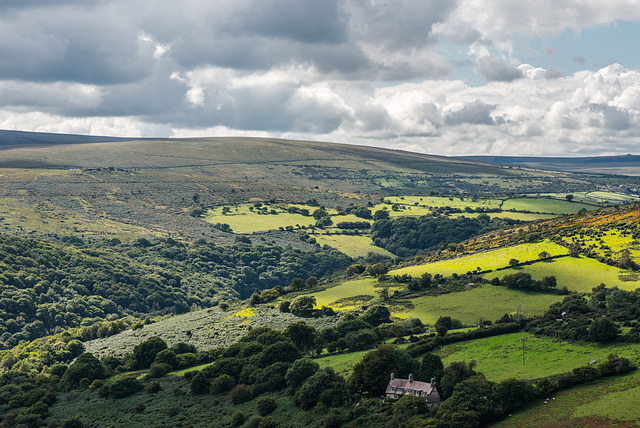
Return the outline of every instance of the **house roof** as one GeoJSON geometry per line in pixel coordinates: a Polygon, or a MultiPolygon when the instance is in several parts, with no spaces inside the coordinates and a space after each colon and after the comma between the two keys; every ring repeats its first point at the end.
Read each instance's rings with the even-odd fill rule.
{"type": "Polygon", "coordinates": [[[385,394],[389,394],[404,395],[410,394],[415,395],[415,391],[423,391],[425,395],[430,395],[435,385],[427,382],[417,381],[411,381],[408,379],[403,379],[395,378],[389,381],[385,394]]]}

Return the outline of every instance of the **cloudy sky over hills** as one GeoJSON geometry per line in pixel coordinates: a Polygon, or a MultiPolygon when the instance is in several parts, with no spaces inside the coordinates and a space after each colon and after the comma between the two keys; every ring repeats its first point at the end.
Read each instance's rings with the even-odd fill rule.
{"type": "Polygon", "coordinates": [[[640,0],[179,0],[1,0],[0,5],[0,129],[122,136],[166,137],[251,135],[365,144],[439,154],[590,155],[640,153],[640,0]]]}

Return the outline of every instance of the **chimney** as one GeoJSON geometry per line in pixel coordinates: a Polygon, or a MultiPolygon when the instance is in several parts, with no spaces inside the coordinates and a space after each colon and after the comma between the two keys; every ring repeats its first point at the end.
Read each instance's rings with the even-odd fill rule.
{"type": "Polygon", "coordinates": [[[431,386],[434,387],[435,387],[436,383],[435,378],[432,378],[431,381],[431,386]]]}
{"type": "Polygon", "coordinates": [[[409,374],[409,375],[408,379],[410,383],[413,382],[414,378],[413,379],[413,374],[409,374]]]}
{"type": "Polygon", "coordinates": [[[394,380],[395,376],[395,374],[393,373],[390,374],[390,379],[393,380],[394,380]]]}

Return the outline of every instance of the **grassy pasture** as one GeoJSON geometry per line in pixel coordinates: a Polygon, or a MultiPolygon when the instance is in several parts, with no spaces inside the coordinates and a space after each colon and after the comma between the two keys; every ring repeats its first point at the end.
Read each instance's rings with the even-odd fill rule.
{"type": "Polygon", "coordinates": [[[524,332],[519,332],[447,345],[436,351],[446,365],[456,361],[467,361],[475,360],[477,364],[477,370],[485,374],[488,379],[497,382],[510,378],[538,378],[570,371],[577,367],[586,365],[593,360],[604,361],[611,352],[636,362],[640,357],[640,348],[635,344],[619,344],[571,343],[557,340],[547,337],[540,337],[524,332]],[[518,340],[527,338],[525,345],[525,365],[522,364],[522,343],[518,340]]]}
{"type": "Polygon", "coordinates": [[[494,321],[506,313],[515,313],[519,304],[521,307],[521,313],[526,316],[539,315],[545,312],[551,304],[562,300],[562,296],[556,295],[507,289],[506,287],[497,287],[487,284],[466,291],[435,296],[424,296],[409,300],[413,307],[402,311],[391,311],[395,316],[406,318],[411,317],[420,319],[425,323],[433,325],[440,316],[448,316],[458,319],[465,324],[477,324],[481,319],[494,321]]]}
{"type": "Polygon", "coordinates": [[[251,233],[276,229],[282,227],[298,225],[305,226],[310,226],[315,224],[316,220],[310,216],[304,216],[300,214],[292,214],[275,207],[269,207],[269,209],[275,209],[278,213],[277,215],[269,214],[258,214],[248,209],[254,205],[250,204],[242,204],[232,208],[228,215],[222,214],[222,206],[208,211],[205,216],[206,221],[213,223],[227,223],[235,233],[251,233]]]}
{"type": "Polygon", "coordinates": [[[502,205],[502,210],[528,211],[555,214],[573,214],[578,213],[581,209],[592,210],[596,208],[593,205],[583,204],[576,202],[569,202],[565,200],[546,198],[514,198],[514,199],[506,199],[502,205]]]}
{"type": "Polygon", "coordinates": [[[640,408],[637,404],[640,400],[640,370],[625,375],[602,379],[554,394],[552,399],[546,403],[542,400],[537,400],[524,409],[491,426],[498,428],[521,428],[570,426],[603,427],[625,427],[638,426],[640,419],[640,408]]]}
{"type": "Polygon", "coordinates": [[[538,259],[538,254],[543,251],[547,251],[551,256],[556,255],[567,254],[568,250],[566,248],[551,242],[546,241],[532,244],[523,244],[474,254],[453,259],[440,261],[402,268],[390,272],[391,275],[402,275],[407,274],[414,277],[418,277],[427,272],[433,275],[438,274],[445,276],[449,276],[454,273],[463,274],[469,271],[474,271],[479,267],[483,270],[491,270],[502,267],[508,266],[509,260],[514,258],[522,262],[538,259]]]}
{"type": "Polygon", "coordinates": [[[591,292],[591,289],[603,283],[610,287],[616,287],[630,291],[640,288],[640,278],[634,281],[621,281],[620,275],[628,275],[632,272],[603,264],[594,259],[582,257],[577,258],[569,257],[535,263],[531,265],[518,267],[489,273],[483,275],[486,279],[490,279],[520,272],[529,273],[534,279],[539,280],[546,276],[556,276],[558,288],[565,287],[572,291],[585,292],[591,292]]]}
{"type": "Polygon", "coordinates": [[[380,254],[390,257],[395,257],[393,254],[383,249],[372,244],[371,240],[368,236],[345,235],[338,235],[336,234],[328,235],[312,234],[320,245],[328,245],[339,250],[344,253],[354,258],[367,256],[369,252],[380,254]]]}
{"type": "MultiPolygon", "coordinates": [[[[374,278],[364,278],[352,280],[344,281],[334,286],[313,294],[316,298],[316,302],[317,307],[326,306],[331,306],[335,309],[351,309],[360,305],[366,301],[345,305],[341,305],[331,304],[341,299],[346,299],[358,296],[366,296],[370,297],[367,301],[372,301],[378,299],[376,291],[382,289],[374,286],[379,282],[374,278]]],[[[390,291],[398,288],[392,287],[390,291]]]]}

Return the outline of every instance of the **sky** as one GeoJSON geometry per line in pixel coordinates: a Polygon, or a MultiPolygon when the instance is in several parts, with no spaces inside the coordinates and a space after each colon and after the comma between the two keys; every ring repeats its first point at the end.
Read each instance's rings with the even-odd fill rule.
{"type": "Polygon", "coordinates": [[[0,129],[133,137],[178,137],[257,136],[358,144],[444,155],[509,155],[582,156],[640,153],[640,0],[127,0],[0,0],[0,129]]]}

